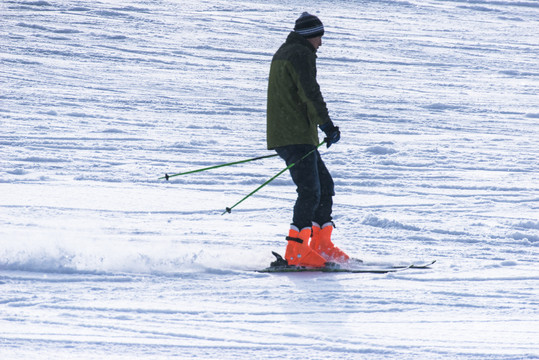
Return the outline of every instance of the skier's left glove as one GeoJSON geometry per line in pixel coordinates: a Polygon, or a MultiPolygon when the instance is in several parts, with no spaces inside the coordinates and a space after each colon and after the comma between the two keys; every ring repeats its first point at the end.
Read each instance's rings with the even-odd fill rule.
{"type": "Polygon", "coordinates": [[[334,126],[334,125],[331,120],[319,126],[322,131],[326,134],[326,136],[325,140],[327,144],[327,148],[329,148],[332,144],[337,143],[340,139],[340,132],[339,127],[334,126]]]}

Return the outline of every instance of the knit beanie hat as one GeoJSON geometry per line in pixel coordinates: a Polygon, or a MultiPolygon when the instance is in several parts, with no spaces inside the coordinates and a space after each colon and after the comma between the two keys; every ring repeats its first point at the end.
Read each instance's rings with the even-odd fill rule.
{"type": "Polygon", "coordinates": [[[301,16],[295,21],[294,31],[299,34],[306,38],[312,38],[324,35],[324,27],[322,23],[319,18],[304,11],[301,16]]]}

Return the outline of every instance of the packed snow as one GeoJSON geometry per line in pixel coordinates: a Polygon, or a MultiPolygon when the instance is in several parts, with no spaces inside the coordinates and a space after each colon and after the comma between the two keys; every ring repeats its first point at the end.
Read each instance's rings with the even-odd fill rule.
{"type": "Polygon", "coordinates": [[[5,0],[0,3],[0,349],[1,359],[190,359],[539,359],[539,96],[539,3],[535,0],[333,0],[329,1],[79,0],[5,0]],[[296,191],[287,172],[226,214],[222,213],[285,167],[282,159],[272,158],[162,180],[165,175],[271,154],[265,143],[266,86],[271,58],[303,10],[318,15],[327,29],[318,56],[318,80],[332,117],[343,133],[340,143],[320,151],[336,182],[334,241],[341,249],[372,264],[392,264],[437,259],[430,269],[411,269],[389,274],[335,274],[321,273],[263,274],[252,271],[269,265],[272,250],[283,253],[296,191]]]}

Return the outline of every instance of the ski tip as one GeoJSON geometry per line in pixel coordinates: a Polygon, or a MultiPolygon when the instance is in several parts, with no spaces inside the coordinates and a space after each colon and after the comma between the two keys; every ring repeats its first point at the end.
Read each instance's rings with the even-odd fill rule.
{"type": "Polygon", "coordinates": [[[422,263],[415,263],[411,265],[411,268],[422,269],[426,269],[428,268],[435,263],[436,263],[436,260],[433,260],[428,262],[422,263]]]}

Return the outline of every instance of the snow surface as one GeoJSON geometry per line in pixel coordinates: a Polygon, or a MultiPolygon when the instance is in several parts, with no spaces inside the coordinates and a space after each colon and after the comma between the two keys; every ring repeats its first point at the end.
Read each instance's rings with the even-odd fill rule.
{"type": "Polygon", "coordinates": [[[539,359],[539,159],[539,2],[535,0],[280,1],[110,0],[2,0],[0,12],[0,359],[130,359],[134,358],[267,359],[539,359]],[[367,261],[384,263],[437,259],[431,270],[409,270],[392,274],[260,274],[250,270],[264,268],[272,260],[270,250],[283,251],[296,191],[286,173],[225,216],[222,212],[285,167],[278,157],[161,181],[159,176],[270,154],[265,148],[265,97],[270,58],[288,34],[296,17],[305,9],[320,16],[327,29],[318,59],[318,77],[332,117],[342,131],[342,141],[322,154],[336,181],[335,216],[337,245],[367,261]]]}

